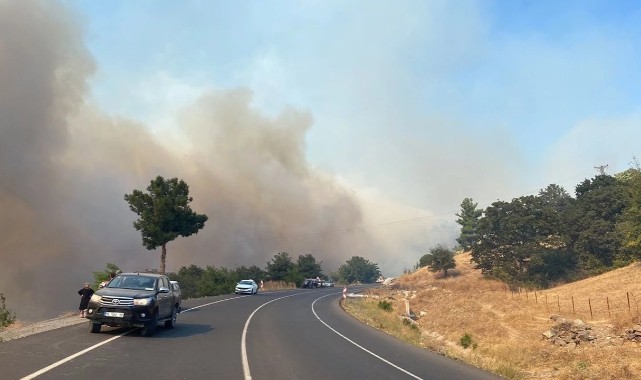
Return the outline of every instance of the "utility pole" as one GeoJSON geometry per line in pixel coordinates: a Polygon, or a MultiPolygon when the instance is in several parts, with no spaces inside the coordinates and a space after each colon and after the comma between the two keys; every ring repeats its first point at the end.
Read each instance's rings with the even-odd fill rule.
{"type": "Polygon", "coordinates": [[[598,166],[593,167],[598,170],[599,170],[601,176],[602,175],[606,175],[605,170],[608,166],[608,164],[604,165],[598,166]]]}

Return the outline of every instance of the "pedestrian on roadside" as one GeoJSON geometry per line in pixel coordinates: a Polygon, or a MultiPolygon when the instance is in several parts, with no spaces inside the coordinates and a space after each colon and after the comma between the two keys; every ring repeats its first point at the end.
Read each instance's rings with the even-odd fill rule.
{"type": "Polygon", "coordinates": [[[80,317],[82,318],[86,317],[86,310],[88,306],[89,301],[94,292],[90,285],[90,283],[86,282],[85,281],[83,288],[78,291],[78,293],[81,297],[81,299],[79,307],[80,313],[80,317]]]}

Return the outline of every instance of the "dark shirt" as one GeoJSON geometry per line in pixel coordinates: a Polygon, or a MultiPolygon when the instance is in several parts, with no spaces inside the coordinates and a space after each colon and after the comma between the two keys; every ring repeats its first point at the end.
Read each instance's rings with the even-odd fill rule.
{"type": "Polygon", "coordinates": [[[79,310],[83,310],[87,308],[90,299],[94,292],[93,289],[89,288],[84,288],[84,287],[78,291],[78,294],[82,296],[81,299],[80,303],[79,310]]]}

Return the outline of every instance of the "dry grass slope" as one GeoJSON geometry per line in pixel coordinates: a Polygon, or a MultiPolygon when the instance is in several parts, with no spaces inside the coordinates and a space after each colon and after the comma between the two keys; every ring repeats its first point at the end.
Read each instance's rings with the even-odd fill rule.
{"type": "Polygon", "coordinates": [[[621,338],[626,329],[639,322],[639,314],[637,296],[641,297],[641,266],[637,264],[609,272],[600,276],[538,292],[511,292],[504,283],[485,279],[471,266],[469,254],[456,255],[457,266],[456,274],[444,279],[441,273],[435,274],[424,268],[400,278],[392,288],[371,291],[374,297],[361,300],[349,299],[344,305],[347,310],[371,325],[397,335],[410,335],[403,338],[411,342],[473,364],[512,379],[641,379],[640,345],[621,338]],[[549,317],[556,314],[568,320],[580,319],[593,327],[593,334],[598,338],[592,342],[580,344],[574,348],[556,346],[541,336],[555,324],[549,317]],[[399,317],[405,310],[404,298],[408,299],[412,310],[420,316],[417,329],[402,323],[399,317]],[[394,311],[389,314],[376,306],[381,299],[386,299],[393,303],[394,311]],[[459,344],[465,333],[472,338],[472,345],[466,350],[459,344]]]}

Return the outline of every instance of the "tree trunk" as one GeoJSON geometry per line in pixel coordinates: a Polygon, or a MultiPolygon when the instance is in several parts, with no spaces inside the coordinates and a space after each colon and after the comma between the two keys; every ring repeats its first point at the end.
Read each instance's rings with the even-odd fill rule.
{"type": "Polygon", "coordinates": [[[166,243],[162,245],[161,257],[160,272],[162,275],[163,273],[164,275],[166,266],[165,267],[166,257],[166,243]]]}

